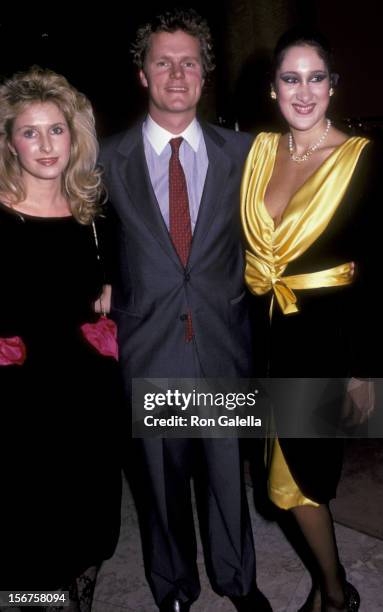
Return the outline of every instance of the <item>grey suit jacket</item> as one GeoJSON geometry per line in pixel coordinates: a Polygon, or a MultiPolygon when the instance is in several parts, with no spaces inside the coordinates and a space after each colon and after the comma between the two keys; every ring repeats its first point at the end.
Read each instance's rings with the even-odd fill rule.
{"type": "Polygon", "coordinates": [[[208,171],[186,271],[179,260],[162,217],[150,180],[143,147],[142,125],[138,124],[130,130],[107,140],[103,145],[100,160],[104,170],[110,201],[117,214],[118,220],[119,273],[113,287],[113,311],[119,330],[120,357],[125,380],[135,377],[195,377],[186,354],[190,350],[185,341],[185,313],[192,312],[194,339],[193,350],[205,377],[233,377],[250,375],[252,346],[243,273],[243,260],[239,212],[239,192],[243,165],[251,143],[251,137],[207,124],[202,125],[209,162],[208,171]]]}

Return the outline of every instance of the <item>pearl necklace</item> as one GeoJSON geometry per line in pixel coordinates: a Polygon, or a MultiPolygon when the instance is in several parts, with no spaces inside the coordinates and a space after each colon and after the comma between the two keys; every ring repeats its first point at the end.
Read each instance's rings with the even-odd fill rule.
{"type": "Polygon", "coordinates": [[[294,147],[295,145],[293,136],[290,131],[288,137],[288,147],[290,156],[293,161],[297,163],[300,163],[308,160],[312,153],[319,148],[319,146],[323,143],[327,136],[331,126],[331,122],[328,118],[326,128],[319,140],[314,144],[308,147],[307,151],[303,155],[299,155],[296,153],[294,153],[294,147]]]}

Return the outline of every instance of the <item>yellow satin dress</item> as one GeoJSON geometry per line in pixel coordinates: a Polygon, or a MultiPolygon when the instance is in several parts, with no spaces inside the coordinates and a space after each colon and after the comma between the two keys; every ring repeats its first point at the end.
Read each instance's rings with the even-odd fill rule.
{"type": "MultiPolygon", "coordinates": [[[[274,308],[279,307],[285,316],[299,311],[299,302],[295,290],[347,285],[353,283],[353,262],[345,262],[333,268],[290,276],[286,273],[289,263],[306,251],[328,226],[348,186],[361,152],[369,141],[361,137],[351,137],[335,149],[323,163],[295,193],[286,207],[281,223],[276,227],[266,208],[264,200],[266,189],[273,173],[280,135],[275,133],[261,133],[255,140],[246,162],[241,188],[241,217],[246,243],[246,259],[245,280],[250,291],[256,295],[270,294],[269,316],[272,318],[274,308]]],[[[269,493],[270,499],[279,507],[285,509],[303,505],[319,506],[316,502],[305,496],[300,490],[293,477],[285,460],[279,441],[276,437],[268,443],[269,493]]]]}

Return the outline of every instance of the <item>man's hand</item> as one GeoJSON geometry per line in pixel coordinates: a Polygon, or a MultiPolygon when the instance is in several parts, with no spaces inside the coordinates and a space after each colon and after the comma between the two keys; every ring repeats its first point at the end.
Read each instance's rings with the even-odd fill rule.
{"type": "Polygon", "coordinates": [[[94,304],[94,312],[99,313],[106,314],[110,312],[111,306],[111,298],[112,290],[111,285],[104,285],[103,290],[100,296],[94,304]]]}
{"type": "Polygon", "coordinates": [[[375,389],[374,382],[369,380],[363,380],[355,378],[351,378],[347,386],[347,390],[342,411],[343,423],[348,427],[353,427],[364,423],[371,415],[375,408],[375,389]]]}

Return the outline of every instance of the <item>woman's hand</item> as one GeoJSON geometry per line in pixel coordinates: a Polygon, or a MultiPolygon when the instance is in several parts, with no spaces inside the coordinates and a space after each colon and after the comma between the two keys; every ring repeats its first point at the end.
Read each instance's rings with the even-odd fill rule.
{"type": "Polygon", "coordinates": [[[111,285],[103,285],[103,290],[100,296],[94,304],[94,312],[99,313],[106,314],[110,312],[111,306],[111,300],[112,290],[111,285]]]}
{"type": "Polygon", "coordinates": [[[342,414],[344,423],[347,427],[351,427],[359,425],[365,422],[371,415],[375,409],[375,389],[374,382],[370,380],[363,380],[355,378],[351,378],[347,386],[347,390],[343,406],[342,414]]]}

